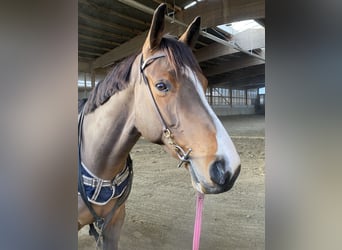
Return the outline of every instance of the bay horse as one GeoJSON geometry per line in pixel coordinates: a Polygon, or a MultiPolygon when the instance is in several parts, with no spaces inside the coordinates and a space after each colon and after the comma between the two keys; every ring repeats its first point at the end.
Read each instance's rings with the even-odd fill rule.
{"type": "Polygon", "coordinates": [[[205,194],[214,194],[228,191],[233,185],[240,172],[240,158],[231,139],[205,98],[207,82],[191,50],[198,38],[200,27],[200,17],[196,17],[179,39],[163,36],[165,21],[166,4],[161,4],[154,12],[150,29],[141,51],[117,64],[104,80],[96,85],[87,101],[83,101],[79,107],[79,168],[78,229],[94,222],[100,230],[103,242],[103,249],[118,249],[118,242],[125,215],[125,201],[131,188],[133,172],[129,152],[141,136],[153,143],[162,145],[171,156],[180,159],[179,167],[184,166],[190,173],[192,185],[199,192],[205,194]]]}

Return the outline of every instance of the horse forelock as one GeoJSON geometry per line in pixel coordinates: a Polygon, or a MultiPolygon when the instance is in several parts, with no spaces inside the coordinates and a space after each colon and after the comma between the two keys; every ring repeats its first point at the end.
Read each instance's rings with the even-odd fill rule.
{"type": "Polygon", "coordinates": [[[160,48],[166,55],[169,63],[173,69],[176,73],[177,74],[183,70],[187,67],[189,67],[193,70],[197,72],[201,72],[201,69],[191,50],[191,48],[182,42],[181,42],[176,39],[169,36],[164,36],[166,37],[163,37],[160,44],[160,48]]]}

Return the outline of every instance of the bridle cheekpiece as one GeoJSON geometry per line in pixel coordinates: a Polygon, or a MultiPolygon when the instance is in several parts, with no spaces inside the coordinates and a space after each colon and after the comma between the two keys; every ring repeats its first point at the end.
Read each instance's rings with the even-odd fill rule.
{"type": "Polygon", "coordinates": [[[168,127],[161,113],[156,101],[154,97],[148,80],[145,74],[144,73],[144,69],[157,59],[167,56],[163,53],[157,53],[149,57],[144,61],[143,60],[143,56],[141,53],[140,69],[143,79],[145,83],[148,87],[150,95],[152,99],[152,102],[157,114],[158,114],[160,121],[163,127],[163,135],[165,138],[167,142],[173,149],[176,153],[180,161],[178,165],[176,166],[179,168],[185,163],[190,163],[190,153],[193,151],[190,147],[187,152],[179,145],[175,142],[172,132],[168,127]]]}

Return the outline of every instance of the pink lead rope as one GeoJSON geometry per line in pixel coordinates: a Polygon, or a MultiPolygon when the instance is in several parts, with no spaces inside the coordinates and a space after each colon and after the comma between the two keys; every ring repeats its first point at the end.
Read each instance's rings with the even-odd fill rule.
{"type": "Polygon", "coordinates": [[[197,192],[196,207],[196,214],[194,226],[193,243],[193,250],[199,250],[200,237],[201,231],[202,213],[203,208],[204,194],[197,192]]]}

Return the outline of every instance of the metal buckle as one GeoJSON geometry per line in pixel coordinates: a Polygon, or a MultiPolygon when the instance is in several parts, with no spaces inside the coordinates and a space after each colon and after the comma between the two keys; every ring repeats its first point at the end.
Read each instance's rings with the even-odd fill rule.
{"type": "Polygon", "coordinates": [[[105,220],[103,217],[99,217],[101,218],[98,218],[95,222],[96,227],[100,230],[102,231],[105,220]]]}
{"type": "Polygon", "coordinates": [[[176,145],[175,146],[175,150],[179,159],[180,159],[180,163],[177,166],[177,168],[179,168],[184,164],[182,163],[187,163],[191,162],[189,160],[189,156],[192,151],[191,147],[185,154],[185,152],[180,146],[176,145]]]}
{"type": "Polygon", "coordinates": [[[171,131],[167,128],[163,130],[164,137],[167,139],[169,144],[173,146],[175,151],[177,155],[180,160],[179,165],[178,163],[177,168],[179,168],[185,163],[189,163],[189,156],[192,151],[191,147],[187,152],[184,151],[182,147],[175,143],[172,137],[172,135],[171,131]]]}
{"type": "Polygon", "coordinates": [[[91,187],[95,188],[96,186],[97,188],[98,182],[96,178],[92,178],[91,185],[91,187]]]}
{"type": "Polygon", "coordinates": [[[165,138],[170,139],[171,137],[171,131],[168,129],[166,129],[163,131],[165,138]]]}

